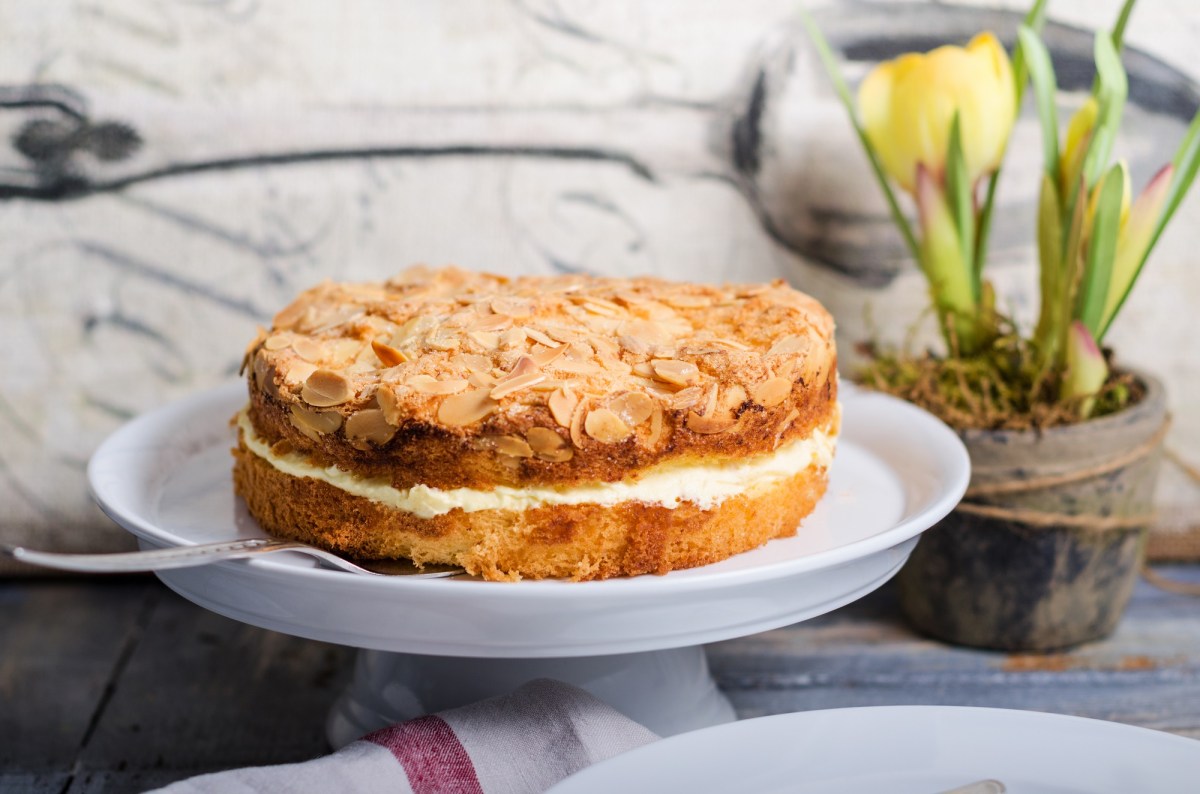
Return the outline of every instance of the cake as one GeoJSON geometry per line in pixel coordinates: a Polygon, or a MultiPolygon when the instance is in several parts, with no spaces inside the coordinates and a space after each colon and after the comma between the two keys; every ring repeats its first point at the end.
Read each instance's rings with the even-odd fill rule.
{"type": "Polygon", "coordinates": [[[488,581],[554,577],[584,580],[665,572],[712,563],[794,533],[824,493],[839,425],[833,321],[819,302],[783,283],[709,286],[647,278],[611,279],[577,276],[511,278],[456,269],[416,267],[382,283],[323,283],[299,295],[245,350],[249,403],[235,418],[238,438],[233,475],[236,492],[265,531],[361,559],[408,558],[419,564],[455,564],[488,581]]]}

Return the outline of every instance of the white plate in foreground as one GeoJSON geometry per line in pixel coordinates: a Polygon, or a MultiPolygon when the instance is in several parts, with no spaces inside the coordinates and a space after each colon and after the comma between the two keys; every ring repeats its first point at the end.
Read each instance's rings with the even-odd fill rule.
{"type": "MultiPolygon", "coordinates": [[[[287,633],[354,646],[423,654],[482,657],[588,656],[694,645],[764,631],[818,615],[868,593],[890,578],[907,557],[919,534],[949,512],[961,496],[969,478],[968,458],[956,435],[931,416],[899,399],[844,388],[843,429],[827,495],[795,535],[716,564],[667,574],[592,582],[538,581],[495,583],[465,579],[421,579],[365,576],[316,568],[309,559],[290,553],[163,572],[159,578],[190,600],[235,619],[287,633]]],[[[228,420],[245,401],[245,384],[235,383],[177,402],[130,422],[101,444],[87,469],[93,495],[105,512],[151,548],[263,535],[232,491],[230,450],[234,437],[228,420]]]]}
{"type": "Polygon", "coordinates": [[[1054,714],[998,709],[932,706],[897,706],[837,709],[786,714],[736,722],[671,737],[585,769],[551,789],[552,794],[590,794],[615,791],[626,793],[671,791],[704,792],[802,792],[814,794],[933,794],[985,779],[1000,780],[1011,794],[1150,794],[1195,791],[1200,785],[1200,742],[1152,730],[1110,722],[1054,714]]]}

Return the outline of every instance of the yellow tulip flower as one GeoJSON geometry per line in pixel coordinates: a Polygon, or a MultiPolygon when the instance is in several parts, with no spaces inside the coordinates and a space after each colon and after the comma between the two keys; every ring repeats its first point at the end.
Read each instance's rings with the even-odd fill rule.
{"type": "Polygon", "coordinates": [[[1004,49],[990,32],[975,36],[966,47],[942,46],[926,54],[907,54],[879,65],[869,73],[859,88],[858,105],[864,129],[886,172],[908,192],[915,191],[918,163],[940,177],[944,172],[953,117],[958,113],[964,158],[970,183],[999,168],[1016,115],[1015,88],[1011,65],[1004,49]]]}

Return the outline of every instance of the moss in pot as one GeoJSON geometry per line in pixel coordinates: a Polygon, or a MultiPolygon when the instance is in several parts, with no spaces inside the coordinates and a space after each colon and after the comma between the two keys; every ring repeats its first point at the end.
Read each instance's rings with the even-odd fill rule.
{"type": "Polygon", "coordinates": [[[964,48],[948,46],[882,63],[865,77],[854,100],[817,28],[808,27],[850,116],[905,241],[927,279],[946,350],[914,356],[876,349],[860,378],[864,385],[904,397],[936,414],[959,432],[972,458],[971,488],[958,510],[925,534],[898,579],[902,609],[916,629],[946,641],[980,647],[1027,651],[1056,650],[1105,636],[1116,627],[1134,585],[1153,512],[1153,492],[1168,418],[1162,385],[1149,374],[1116,371],[1101,344],[1155,245],[1200,169],[1200,114],[1194,119],[1171,164],[1154,176],[1134,201],[1125,163],[1111,159],[1128,86],[1120,59],[1123,31],[1136,0],[1126,0],[1113,30],[1095,36],[1096,79],[1091,95],[1060,135],[1054,100],[1056,88],[1050,57],[1039,36],[1046,3],[1038,0],[1027,16],[1011,59],[991,33],[979,34],[964,48]],[[996,309],[993,291],[983,275],[993,199],[1011,129],[1027,83],[1032,86],[1042,128],[1044,162],[1037,221],[1041,308],[1036,327],[1024,333],[996,309]],[[892,183],[907,191],[915,205],[917,224],[910,226],[892,183]]]}

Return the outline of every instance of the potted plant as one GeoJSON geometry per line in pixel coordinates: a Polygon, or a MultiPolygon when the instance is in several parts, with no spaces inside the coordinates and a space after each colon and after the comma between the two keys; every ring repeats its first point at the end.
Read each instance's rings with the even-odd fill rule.
{"type": "Polygon", "coordinates": [[[934,412],[959,432],[971,455],[973,471],[968,495],[952,515],[926,534],[898,578],[902,609],[917,630],[954,643],[1010,650],[1052,650],[1103,637],[1114,629],[1133,589],[1150,521],[1158,462],[1168,419],[1162,386],[1153,376],[1118,363],[1102,344],[1147,259],[1195,178],[1200,162],[1200,114],[1193,120],[1172,162],[1152,177],[1135,200],[1127,167],[1112,158],[1128,86],[1120,57],[1125,26],[1136,0],[1127,0],[1112,31],[1096,34],[1094,90],[1060,135],[1052,61],[1040,37],[1046,0],[1038,0],[1024,20],[1011,58],[991,33],[980,34],[964,47],[946,46],[877,65],[852,96],[820,31],[807,19],[809,33],[845,105],[898,228],[927,280],[945,350],[917,355],[875,349],[859,379],[867,386],[902,396],[934,412]],[[1027,85],[1031,85],[1042,130],[1043,164],[1037,222],[1041,307],[1036,327],[1022,330],[1000,311],[984,273],[993,202],[1011,129],[1027,85]],[[910,225],[893,184],[911,198],[917,222],[910,225]]]}

